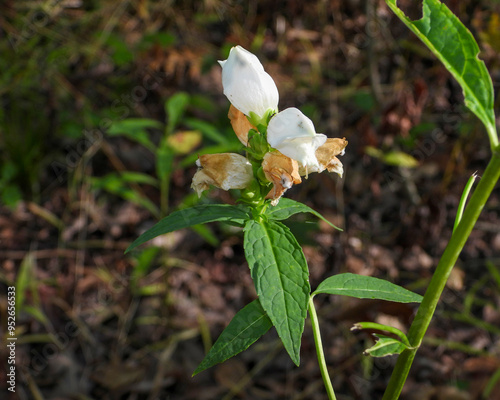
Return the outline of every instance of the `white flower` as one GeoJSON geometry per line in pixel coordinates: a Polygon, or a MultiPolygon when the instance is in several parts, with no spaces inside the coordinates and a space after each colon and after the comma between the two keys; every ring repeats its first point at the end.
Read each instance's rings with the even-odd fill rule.
{"type": "Polygon", "coordinates": [[[242,189],[247,188],[254,179],[252,166],[245,157],[234,153],[220,153],[218,154],[208,154],[200,156],[196,163],[199,168],[193,177],[192,183],[191,187],[197,192],[198,196],[211,185],[227,190],[232,189],[242,189]]]}
{"type": "Polygon", "coordinates": [[[318,170],[320,167],[315,153],[317,149],[325,143],[327,139],[325,135],[316,133],[312,121],[296,108],[287,108],[276,115],[270,120],[267,131],[267,139],[269,144],[283,154],[297,161],[307,171],[311,171],[318,170]]]}
{"type": "Polygon", "coordinates": [[[254,55],[240,46],[236,46],[231,49],[228,59],[224,61],[218,61],[222,67],[222,81],[224,93],[230,101],[232,105],[249,117],[254,113],[261,119],[269,112],[273,112],[277,111],[279,98],[278,90],[275,83],[269,74],[265,72],[263,67],[258,58],[254,55]]]}

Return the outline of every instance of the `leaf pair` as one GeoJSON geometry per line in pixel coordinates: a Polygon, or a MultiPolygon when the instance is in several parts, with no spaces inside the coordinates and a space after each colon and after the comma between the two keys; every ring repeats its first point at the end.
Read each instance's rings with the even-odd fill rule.
{"type": "MultiPolygon", "coordinates": [[[[244,249],[256,290],[259,298],[239,311],[218,339],[203,361],[196,370],[196,374],[243,351],[274,326],[292,360],[298,366],[300,362],[300,346],[309,300],[311,296],[307,263],[299,244],[289,229],[279,221],[301,212],[311,213],[332,225],[318,213],[301,203],[288,199],[281,199],[279,204],[254,217],[250,208],[242,204],[236,206],[211,204],[197,206],[175,212],[164,218],[134,241],[128,248],[127,252],[139,245],[162,234],[199,224],[218,221],[244,227],[244,249]]],[[[352,274],[340,274],[327,279],[319,285],[313,296],[320,293],[345,295],[360,298],[367,298],[403,302],[419,302],[422,297],[405,289],[380,279],[352,274]]]]}

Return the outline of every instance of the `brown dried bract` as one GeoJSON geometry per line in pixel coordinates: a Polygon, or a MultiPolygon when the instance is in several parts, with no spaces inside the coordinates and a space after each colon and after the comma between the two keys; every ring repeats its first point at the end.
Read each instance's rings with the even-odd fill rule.
{"type": "Polygon", "coordinates": [[[199,169],[193,177],[192,183],[192,187],[197,193],[200,196],[203,191],[208,189],[211,184],[224,190],[235,189],[243,189],[247,187],[253,179],[252,167],[246,158],[238,154],[232,153],[221,153],[219,154],[211,154],[201,155],[197,161],[199,169]]]}
{"type": "Polygon", "coordinates": [[[320,173],[326,169],[330,172],[334,172],[342,177],[343,173],[343,166],[340,160],[335,156],[339,155],[342,156],[348,143],[348,140],[337,138],[328,138],[326,142],[316,150],[315,154],[319,165],[319,169],[316,169],[307,171],[302,166],[300,169],[300,175],[307,175],[307,173],[317,172],[320,173]]]}
{"type": "Polygon", "coordinates": [[[273,183],[273,187],[266,197],[266,199],[273,199],[271,204],[276,205],[281,197],[287,189],[291,188],[295,184],[301,183],[301,180],[297,161],[290,158],[276,151],[265,154],[262,164],[263,172],[268,180],[273,183]]]}
{"type": "Polygon", "coordinates": [[[257,128],[250,123],[245,115],[240,111],[232,105],[231,105],[228,113],[228,117],[235,133],[238,138],[243,145],[248,146],[248,132],[251,128],[257,130],[257,128]]]}
{"type": "Polygon", "coordinates": [[[343,176],[343,166],[339,159],[335,156],[339,155],[343,155],[346,147],[348,143],[347,140],[338,138],[329,138],[324,145],[320,146],[316,151],[316,156],[320,165],[324,169],[326,169],[330,172],[336,172],[339,176],[343,176]]]}

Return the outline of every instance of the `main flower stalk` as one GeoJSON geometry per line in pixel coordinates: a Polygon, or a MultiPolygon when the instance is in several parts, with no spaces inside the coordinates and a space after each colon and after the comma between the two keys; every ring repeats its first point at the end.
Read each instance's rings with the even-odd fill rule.
{"type": "Polygon", "coordinates": [[[500,178],[500,145],[493,150],[493,155],[484,173],[465,210],[462,218],[451,238],[440,260],[408,333],[408,338],[413,349],[403,351],[399,356],[384,396],[382,400],[395,400],[399,397],[407,377],[417,350],[421,343],[433,316],[438,302],[449,276],[479,216],[496,184],[500,178]]]}

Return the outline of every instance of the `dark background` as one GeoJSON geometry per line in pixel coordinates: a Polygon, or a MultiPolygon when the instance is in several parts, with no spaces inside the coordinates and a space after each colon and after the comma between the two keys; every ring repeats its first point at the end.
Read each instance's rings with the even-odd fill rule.
{"type": "MultiPolygon", "coordinates": [[[[153,153],[137,142],[130,118],[148,119],[152,128],[138,130],[156,145],[164,134],[165,102],[180,91],[189,94],[189,105],[170,135],[184,143],[188,131],[213,129],[232,143],[227,100],[222,93],[219,60],[225,59],[231,46],[238,44],[255,53],[276,82],[280,93],[280,109],[297,106],[313,120],[318,132],[350,141],[343,162],[346,175],[314,174],[285,195],[306,203],[345,230],[341,233],[310,219],[295,219],[288,223],[299,239],[309,263],[312,288],[332,273],[350,272],[384,278],[423,294],[451,232],[460,195],[471,173],[484,171],[490,148],[483,126],[464,106],[461,89],[446,70],[389,10],[383,1],[147,1],[103,1],[51,0],[42,2],[4,1],[0,6],[0,274],[1,286],[17,285],[17,394],[6,398],[35,399],[326,399],[317,363],[309,321],[304,332],[300,367],[294,367],[273,330],[242,354],[191,379],[192,372],[235,313],[256,297],[243,253],[241,232],[222,225],[210,225],[206,231],[185,230],[168,234],[124,256],[126,246],[161,217],[159,186],[131,178],[131,172],[157,177],[153,153]],[[115,132],[125,122],[131,137],[115,132]]],[[[492,376],[499,371],[500,275],[500,191],[495,189],[452,274],[422,348],[418,353],[403,393],[402,399],[500,399],[500,386],[492,376]]],[[[374,341],[367,332],[350,332],[353,322],[376,321],[408,330],[415,306],[328,296],[316,296],[327,361],[338,399],[380,399],[396,359],[372,359],[361,354],[374,341]]],[[[500,79],[500,9],[497,1],[446,1],[477,39],[497,93],[500,79]]],[[[167,212],[198,202],[190,187],[196,155],[218,144],[208,136],[195,133],[186,151],[178,151],[170,162],[167,212]]],[[[201,202],[234,202],[233,194],[213,189],[201,202]]],[[[5,364],[2,360],[0,387],[6,391],[5,364]]],[[[1,319],[6,315],[6,290],[2,292],[1,319]]],[[[1,358],[6,361],[7,349],[2,345],[1,358]]]]}

